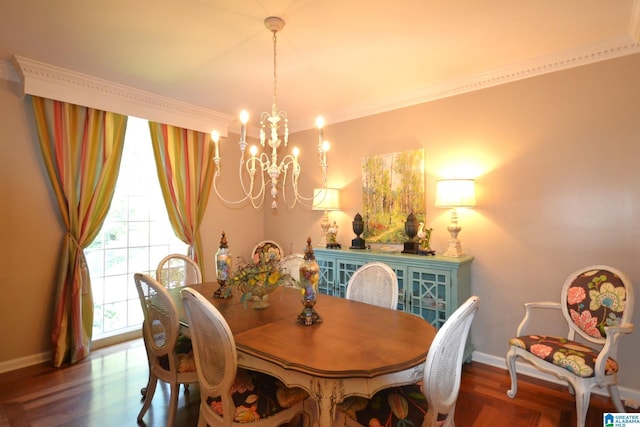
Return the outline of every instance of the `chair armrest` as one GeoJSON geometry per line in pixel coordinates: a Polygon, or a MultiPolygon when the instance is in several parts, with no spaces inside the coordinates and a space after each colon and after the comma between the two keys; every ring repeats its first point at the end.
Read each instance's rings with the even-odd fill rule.
{"type": "Polygon", "coordinates": [[[516,336],[520,336],[524,334],[524,330],[525,330],[532,316],[535,309],[546,309],[561,310],[561,305],[557,302],[530,302],[524,304],[525,314],[521,322],[518,327],[516,332],[516,336]]]}
{"type": "Polygon", "coordinates": [[[625,324],[609,326],[605,326],[604,329],[607,339],[609,335],[619,334],[623,333],[625,334],[630,333],[634,331],[634,324],[630,323],[625,323],[625,324]]]}
{"type": "Polygon", "coordinates": [[[604,327],[605,337],[605,343],[596,360],[595,369],[595,375],[598,382],[602,381],[606,373],[605,370],[607,366],[606,363],[610,356],[616,356],[618,340],[622,335],[631,333],[634,329],[634,325],[630,323],[624,323],[626,324],[607,326],[604,327]]]}

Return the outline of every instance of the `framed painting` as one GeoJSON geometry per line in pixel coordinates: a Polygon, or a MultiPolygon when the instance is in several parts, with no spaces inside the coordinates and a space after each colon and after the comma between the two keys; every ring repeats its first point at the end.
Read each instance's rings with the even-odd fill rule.
{"type": "Polygon", "coordinates": [[[419,221],[424,221],[426,212],[425,183],[424,149],[413,150],[373,156],[364,158],[362,162],[363,210],[364,231],[363,236],[368,243],[402,244],[407,239],[404,230],[404,225],[407,217],[412,211],[419,221]]]}

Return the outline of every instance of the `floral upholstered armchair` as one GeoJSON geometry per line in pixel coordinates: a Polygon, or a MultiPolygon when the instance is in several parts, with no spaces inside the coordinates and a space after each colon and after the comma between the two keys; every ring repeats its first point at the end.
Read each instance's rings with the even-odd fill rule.
{"type": "Polygon", "coordinates": [[[517,330],[515,338],[509,339],[510,348],[506,356],[507,365],[510,373],[512,387],[507,393],[512,399],[517,393],[516,360],[519,356],[543,372],[552,374],[568,382],[576,397],[577,423],[578,427],[584,426],[592,388],[596,386],[606,386],[617,411],[624,412],[617,387],[618,363],[615,359],[620,336],[633,332],[634,326],[630,323],[633,310],[633,285],[622,272],[607,266],[597,265],[584,268],[575,272],[566,280],[562,290],[560,303],[544,302],[525,304],[525,315],[517,330]],[[567,337],[552,336],[539,334],[530,335],[525,331],[535,309],[552,309],[561,310],[569,329],[567,337]],[[576,333],[581,337],[582,341],[576,341],[576,333]]]}
{"type": "Polygon", "coordinates": [[[252,253],[252,259],[254,263],[264,263],[273,261],[278,263],[284,255],[283,249],[279,244],[274,241],[265,240],[260,242],[253,248],[252,253]]]}

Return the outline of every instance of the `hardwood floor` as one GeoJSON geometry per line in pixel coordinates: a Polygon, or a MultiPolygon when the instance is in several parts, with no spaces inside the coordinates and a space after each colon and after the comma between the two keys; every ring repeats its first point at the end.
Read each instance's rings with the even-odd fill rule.
{"type": "MultiPolygon", "coordinates": [[[[93,351],[89,359],[71,367],[56,369],[47,364],[38,365],[0,375],[0,427],[47,426],[136,426],[136,418],[141,406],[140,388],[147,382],[147,371],[145,350],[141,339],[93,351]]],[[[507,371],[474,362],[464,366],[462,384],[457,404],[455,421],[458,427],[491,427],[498,425],[521,427],[575,426],[575,406],[573,398],[563,387],[524,377],[520,378],[518,394],[514,400],[505,396],[510,384],[507,371]]],[[[197,423],[199,396],[197,385],[192,385],[188,394],[181,390],[176,425],[194,427],[197,423]]],[[[145,426],[164,426],[169,392],[168,387],[159,386],[151,407],[144,418],[145,426]]],[[[616,411],[609,400],[600,396],[592,396],[586,427],[602,427],[602,413],[616,411]]]]}

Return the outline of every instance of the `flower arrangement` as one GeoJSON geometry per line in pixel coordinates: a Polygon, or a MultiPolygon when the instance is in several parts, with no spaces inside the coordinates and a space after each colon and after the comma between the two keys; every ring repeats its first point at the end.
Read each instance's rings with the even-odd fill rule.
{"type": "Polygon", "coordinates": [[[254,308],[264,308],[269,306],[267,300],[269,294],[279,287],[291,282],[293,280],[291,276],[282,269],[276,260],[269,260],[265,262],[256,262],[248,263],[243,260],[239,263],[239,267],[226,283],[225,297],[229,297],[232,288],[236,288],[242,292],[241,302],[246,303],[250,301],[255,301],[254,308]]]}

